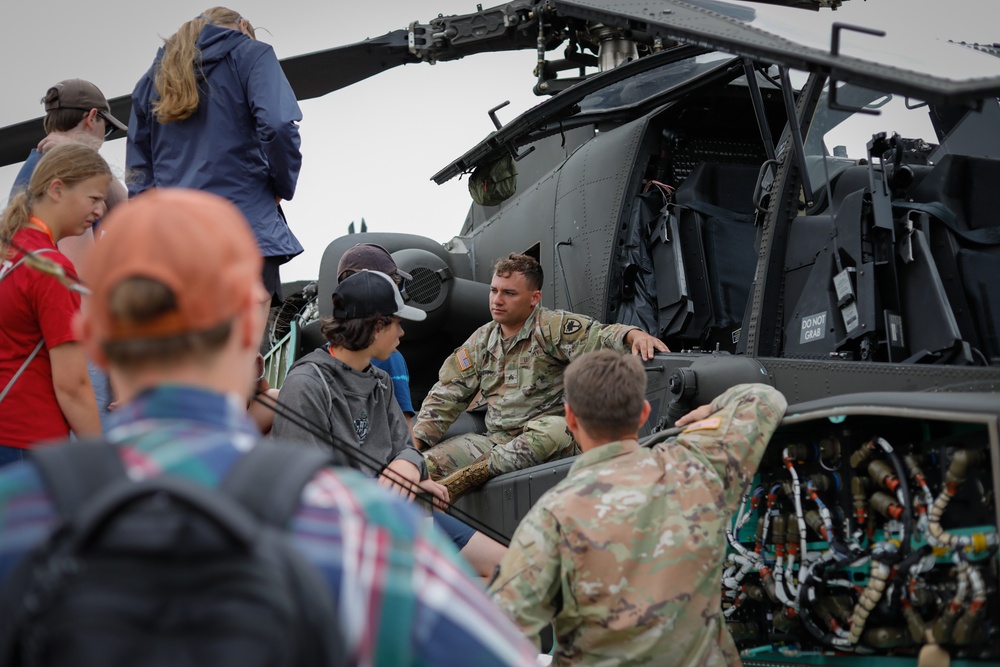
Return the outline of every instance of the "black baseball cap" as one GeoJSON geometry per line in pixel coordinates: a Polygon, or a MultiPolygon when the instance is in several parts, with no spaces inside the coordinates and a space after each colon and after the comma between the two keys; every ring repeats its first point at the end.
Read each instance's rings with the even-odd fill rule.
{"type": "Polygon", "coordinates": [[[358,272],[364,270],[377,271],[392,276],[397,276],[406,280],[411,280],[412,276],[398,268],[390,253],[380,245],[372,243],[361,243],[356,245],[344,252],[339,262],[337,272],[338,278],[346,271],[358,272]]]}
{"type": "Polygon", "coordinates": [[[333,318],[341,320],[358,319],[379,316],[394,316],[413,321],[422,321],[426,319],[426,313],[416,308],[405,305],[402,297],[392,278],[381,272],[364,269],[340,282],[334,290],[333,295],[340,297],[341,302],[334,301],[333,318]]]}

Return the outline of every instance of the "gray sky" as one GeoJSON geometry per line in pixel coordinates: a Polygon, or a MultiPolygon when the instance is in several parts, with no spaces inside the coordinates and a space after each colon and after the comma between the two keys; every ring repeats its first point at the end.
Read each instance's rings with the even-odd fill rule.
{"type": "MultiPolygon", "coordinates": [[[[328,242],[346,232],[347,223],[365,218],[370,230],[418,233],[443,242],[458,233],[470,204],[465,179],[437,186],[428,178],[493,130],[485,111],[508,98],[512,104],[499,113],[505,123],[540,100],[532,94],[534,51],[478,55],[452,63],[400,67],[319,99],[302,102],[303,167],[295,198],[285,206],[290,225],[307,250],[282,269],[285,280],[317,277],[320,257],[328,242]]],[[[40,99],[46,88],[58,80],[79,77],[95,82],[109,98],[129,93],[150,64],[161,40],[210,5],[203,0],[175,0],[163,3],[105,0],[89,3],[52,3],[6,0],[0,12],[6,29],[0,46],[4,103],[0,108],[0,127],[42,115],[40,99]]],[[[309,0],[234,0],[230,5],[258,27],[258,38],[273,45],[280,59],[351,43],[442,14],[464,14],[475,10],[475,0],[372,0],[356,3],[309,0]]],[[[932,33],[948,38],[985,42],[1000,41],[994,0],[848,0],[838,12],[798,12],[795,19],[815,28],[836,20],[882,27],[901,37],[932,33]]],[[[102,152],[118,172],[124,167],[124,139],[107,143],[102,152]]],[[[0,167],[0,201],[4,201],[18,166],[0,167]]]]}

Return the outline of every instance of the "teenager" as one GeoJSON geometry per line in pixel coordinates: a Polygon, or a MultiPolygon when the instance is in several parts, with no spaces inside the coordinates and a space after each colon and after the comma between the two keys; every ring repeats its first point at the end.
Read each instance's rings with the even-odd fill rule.
{"type": "Polygon", "coordinates": [[[399,494],[410,496],[421,489],[447,501],[443,487],[429,479],[423,456],[414,448],[406,420],[394,395],[393,383],[386,372],[371,365],[374,359],[385,360],[396,351],[403,332],[401,320],[421,321],[427,316],[423,311],[404,304],[401,294],[391,278],[382,272],[362,270],[339,283],[333,293],[333,316],[322,321],[321,332],[330,344],[301,358],[289,371],[280,390],[280,405],[285,408],[276,414],[272,431],[274,438],[311,442],[322,447],[328,447],[327,438],[359,450],[359,455],[349,458],[351,466],[379,478],[379,483],[399,494]]]}
{"type": "Polygon", "coordinates": [[[0,421],[4,429],[0,441],[0,465],[23,459],[26,449],[41,441],[67,437],[71,430],[80,437],[101,433],[97,404],[88,372],[85,354],[72,328],[72,319],[80,307],[80,295],[67,287],[77,279],[75,266],[56,246],[61,239],[84,234],[104,212],[111,176],[108,165],[93,148],[72,141],[49,150],[37,163],[26,189],[12,197],[0,223],[0,314],[0,421]],[[63,278],[35,269],[30,262],[33,258],[64,274],[63,278]]]}

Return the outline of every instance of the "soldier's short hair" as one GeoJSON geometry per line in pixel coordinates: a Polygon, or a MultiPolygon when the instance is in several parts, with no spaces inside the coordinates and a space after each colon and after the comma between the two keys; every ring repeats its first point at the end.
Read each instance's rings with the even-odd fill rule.
{"type": "Polygon", "coordinates": [[[511,253],[507,257],[499,259],[494,266],[494,274],[503,277],[507,277],[515,272],[520,273],[525,276],[530,287],[534,290],[540,290],[543,283],[543,274],[542,269],[538,261],[534,258],[528,255],[515,253],[511,253]]]}
{"type": "Polygon", "coordinates": [[[564,375],[564,401],[571,407],[585,431],[593,437],[611,441],[635,432],[639,424],[644,404],[647,381],[644,369],[637,356],[609,350],[600,350],[577,357],[567,368],[564,375]]]}

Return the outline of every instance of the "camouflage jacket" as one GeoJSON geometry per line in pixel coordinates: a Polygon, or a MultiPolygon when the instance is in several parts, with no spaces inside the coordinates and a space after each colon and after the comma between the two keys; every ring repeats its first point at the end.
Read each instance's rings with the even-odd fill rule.
{"type": "Polygon", "coordinates": [[[715,400],[711,417],[690,425],[677,437],[647,450],[634,441],[619,441],[594,448],[579,457],[565,479],[543,496],[520,523],[490,589],[493,598],[529,638],[553,621],[557,645],[555,665],[591,665],[722,666],[741,663],[721,613],[721,575],[726,546],[725,530],[742,493],[751,480],[768,441],[783,415],[787,403],[778,391],[762,385],[738,385],[715,400]]]}
{"type": "Polygon", "coordinates": [[[425,399],[413,426],[414,438],[430,446],[436,443],[481,390],[481,397],[477,405],[488,404],[486,423],[490,433],[504,432],[510,438],[519,435],[525,423],[543,415],[562,415],[563,371],[572,359],[584,353],[603,348],[624,349],[624,337],[635,327],[621,324],[604,325],[586,316],[537,306],[504,353],[500,324],[491,322],[479,328],[446,360],[439,372],[439,379],[425,399]]]}

